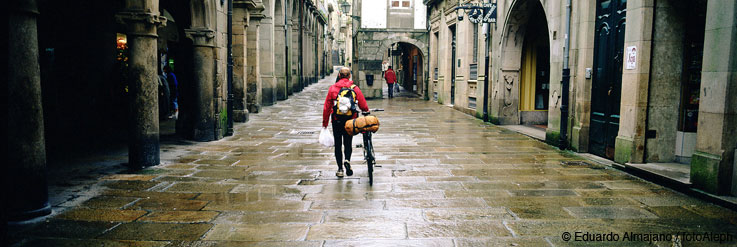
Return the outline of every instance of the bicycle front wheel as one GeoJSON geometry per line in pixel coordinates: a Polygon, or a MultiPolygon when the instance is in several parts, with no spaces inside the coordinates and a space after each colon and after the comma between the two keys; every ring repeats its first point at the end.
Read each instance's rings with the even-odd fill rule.
{"type": "Polygon", "coordinates": [[[368,133],[364,134],[364,152],[366,160],[368,170],[369,182],[370,185],[373,185],[373,170],[375,163],[375,159],[373,147],[371,137],[371,133],[368,133]]]}

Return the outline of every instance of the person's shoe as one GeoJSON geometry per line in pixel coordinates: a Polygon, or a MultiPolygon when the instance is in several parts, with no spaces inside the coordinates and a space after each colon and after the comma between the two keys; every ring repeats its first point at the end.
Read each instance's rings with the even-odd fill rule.
{"type": "Polygon", "coordinates": [[[346,175],[348,176],[352,176],[353,174],[353,172],[350,166],[350,162],[346,161],[344,162],[344,166],[346,170],[346,175]]]}
{"type": "Polygon", "coordinates": [[[343,169],[339,169],[336,173],[336,176],[341,178],[345,176],[344,175],[343,169]]]}

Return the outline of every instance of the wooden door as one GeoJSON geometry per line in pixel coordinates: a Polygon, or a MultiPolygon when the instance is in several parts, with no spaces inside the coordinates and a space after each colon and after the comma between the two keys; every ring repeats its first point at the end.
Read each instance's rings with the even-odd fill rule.
{"type": "Polygon", "coordinates": [[[619,127],[622,72],[622,68],[624,52],[624,39],[626,23],[626,0],[597,0],[597,11],[594,50],[594,75],[591,96],[591,115],[589,147],[589,152],[610,159],[614,158],[614,146],[619,127]]]}

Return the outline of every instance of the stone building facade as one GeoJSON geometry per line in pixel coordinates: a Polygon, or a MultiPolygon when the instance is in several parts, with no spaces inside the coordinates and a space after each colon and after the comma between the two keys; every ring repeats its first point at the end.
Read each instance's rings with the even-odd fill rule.
{"type": "MultiPolygon", "coordinates": [[[[735,161],[737,108],[737,84],[734,75],[737,65],[734,58],[737,4],[733,1],[712,0],[694,1],[654,0],[573,1],[571,7],[568,62],[570,70],[567,116],[562,115],[563,83],[567,20],[566,0],[545,1],[533,0],[497,0],[497,22],[491,25],[490,35],[486,36],[484,25],[472,25],[463,11],[456,11],[459,1],[424,0],[428,8],[430,27],[430,59],[429,94],[439,103],[452,105],[457,109],[480,117],[485,106],[492,123],[506,125],[524,125],[545,127],[546,142],[601,156],[621,164],[656,163],[682,163],[691,170],[690,180],[694,187],[716,194],[737,194],[737,165],[735,161]],[[486,43],[490,44],[489,88],[483,88],[483,61],[474,63],[476,57],[483,57],[486,43]],[[485,89],[488,96],[486,106],[481,99],[485,89]],[[459,20],[459,13],[467,18],[459,20]]],[[[476,0],[459,3],[480,3],[476,0]]]]}
{"type": "MultiPolygon", "coordinates": [[[[353,0],[353,15],[360,14],[360,18],[353,22],[355,33],[353,44],[353,63],[354,79],[358,84],[367,98],[381,98],[385,81],[382,77],[382,69],[381,65],[383,61],[392,62],[392,55],[405,54],[407,61],[415,59],[409,57],[412,49],[417,49],[422,53],[417,55],[417,69],[413,71],[415,79],[411,81],[407,80],[401,83],[406,83],[405,88],[414,88],[409,84],[424,85],[423,79],[427,77],[427,68],[428,41],[425,6],[421,0],[390,0],[377,2],[369,0],[353,0]],[[403,51],[396,51],[392,52],[391,48],[395,47],[399,43],[405,44],[409,48],[403,51]]],[[[394,64],[394,70],[400,70],[404,67],[399,64],[394,64]]],[[[403,70],[408,71],[411,67],[407,65],[403,70]]],[[[415,88],[424,89],[423,85],[415,88]]],[[[424,90],[416,93],[424,94],[424,90]]]]}
{"type": "Polygon", "coordinates": [[[325,60],[330,51],[331,36],[325,31],[329,21],[329,14],[322,0],[140,0],[63,2],[42,0],[14,0],[10,2],[9,14],[10,40],[10,48],[8,126],[14,130],[8,138],[11,153],[9,170],[14,176],[5,178],[8,189],[19,186],[27,189],[8,194],[7,201],[13,201],[3,210],[10,220],[22,220],[49,213],[45,177],[47,161],[65,158],[70,153],[86,153],[123,143],[128,145],[128,165],[133,169],[159,164],[159,136],[165,133],[196,141],[216,140],[233,133],[231,121],[242,122],[265,106],[272,105],[311,84],[330,71],[325,60]],[[170,99],[175,96],[178,100],[178,118],[168,117],[173,108],[170,99]],[[179,83],[175,86],[171,75],[163,76],[164,67],[172,68],[179,83]],[[228,53],[232,48],[232,64],[228,53]],[[231,12],[232,25],[228,26],[231,12]]]}

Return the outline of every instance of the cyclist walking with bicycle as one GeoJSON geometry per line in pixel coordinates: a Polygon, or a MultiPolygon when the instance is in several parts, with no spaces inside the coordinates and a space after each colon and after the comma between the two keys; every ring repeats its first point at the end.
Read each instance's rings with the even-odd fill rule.
{"type": "Polygon", "coordinates": [[[352,150],[352,140],[353,136],[347,133],[344,126],[347,121],[358,117],[358,108],[365,112],[369,111],[367,103],[361,91],[350,79],[351,73],[349,68],[344,67],[339,70],[337,82],[330,87],[324,104],[322,128],[327,128],[329,119],[331,119],[335,144],[335,155],[338,168],[336,175],[338,177],[343,177],[345,167],[345,175],[352,176],[353,172],[350,165],[350,161],[352,150]],[[345,156],[345,162],[343,159],[343,153],[345,156]]]}

